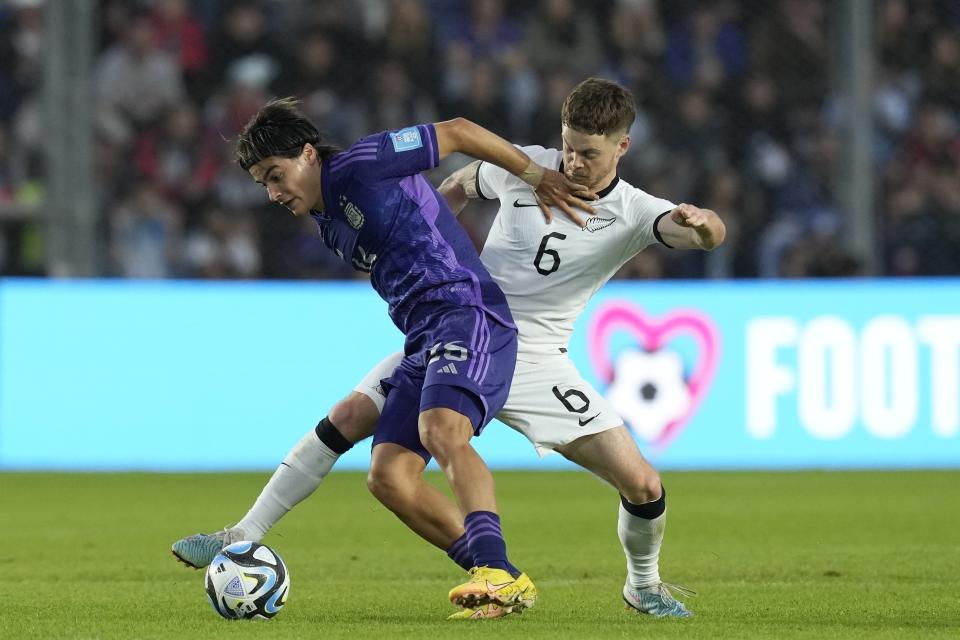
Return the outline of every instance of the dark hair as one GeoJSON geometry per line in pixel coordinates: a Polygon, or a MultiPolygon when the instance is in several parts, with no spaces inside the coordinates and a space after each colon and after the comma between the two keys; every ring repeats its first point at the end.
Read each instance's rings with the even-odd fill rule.
{"type": "Polygon", "coordinates": [[[245,126],[236,143],[235,156],[239,165],[246,171],[265,158],[276,156],[291,158],[300,155],[305,144],[312,144],[317,150],[321,161],[324,161],[341,149],[333,144],[321,144],[322,137],[317,129],[306,117],[299,108],[300,102],[296,98],[287,97],[269,101],[255,114],[245,126]]]}
{"type": "Polygon", "coordinates": [[[566,98],[562,106],[561,117],[563,124],[584,133],[604,135],[629,131],[637,114],[632,94],[625,88],[614,82],[597,78],[589,78],[576,86],[566,98]]]}

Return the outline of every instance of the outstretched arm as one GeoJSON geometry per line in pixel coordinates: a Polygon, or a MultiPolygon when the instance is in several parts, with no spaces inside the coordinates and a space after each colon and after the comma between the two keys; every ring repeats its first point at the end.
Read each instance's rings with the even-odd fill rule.
{"type": "Polygon", "coordinates": [[[458,152],[496,165],[518,177],[532,187],[542,210],[548,222],[553,219],[549,206],[557,206],[578,225],[583,226],[582,218],[572,210],[574,206],[591,215],[594,210],[584,201],[594,199],[595,195],[583,186],[569,180],[557,171],[545,168],[532,161],[525,153],[490,131],[464,118],[455,119],[434,124],[440,158],[445,157],[451,153],[458,152]]]}
{"type": "Polygon", "coordinates": [[[710,250],[720,245],[725,237],[725,225],[718,215],[712,210],[699,208],[690,204],[683,203],[674,208],[669,214],[659,219],[657,230],[666,244],[674,248],[710,250]]]}

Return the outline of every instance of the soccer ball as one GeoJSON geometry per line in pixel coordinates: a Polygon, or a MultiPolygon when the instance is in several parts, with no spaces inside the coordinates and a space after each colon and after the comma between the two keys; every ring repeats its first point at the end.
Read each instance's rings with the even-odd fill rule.
{"type": "Polygon", "coordinates": [[[208,568],[205,581],[207,595],[215,611],[224,618],[231,619],[271,618],[278,614],[286,602],[289,593],[290,579],[285,565],[279,555],[267,546],[252,541],[239,541],[231,544],[221,550],[214,558],[208,568]]]}

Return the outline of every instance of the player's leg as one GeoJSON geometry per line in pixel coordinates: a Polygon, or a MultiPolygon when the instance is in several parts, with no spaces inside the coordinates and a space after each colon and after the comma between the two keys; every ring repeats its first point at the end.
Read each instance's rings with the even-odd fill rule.
{"type": "Polygon", "coordinates": [[[327,417],[300,439],[277,468],[249,511],[238,523],[219,532],[196,534],[176,541],[171,548],[173,555],[189,566],[197,568],[206,567],[221,548],[237,540],[259,541],[292,508],[315,491],[340,457],[356,443],[373,433],[384,401],[380,380],[390,375],[402,358],[402,354],[392,354],[376,365],[346,398],[334,405],[327,417]]]}
{"type": "MultiPolygon", "coordinates": [[[[417,533],[436,546],[447,550],[448,555],[465,568],[480,564],[491,565],[506,555],[496,512],[478,511],[464,521],[462,510],[452,504],[437,490],[422,479],[422,472],[431,456],[421,438],[420,424],[424,427],[432,446],[441,454],[449,467],[449,458],[463,453],[451,450],[468,443],[473,431],[473,420],[449,408],[453,406],[472,414],[477,414],[479,402],[467,390],[439,385],[421,391],[421,377],[412,359],[406,359],[387,383],[389,391],[374,439],[374,452],[369,481],[373,494],[417,533]],[[443,412],[432,406],[421,412],[423,404],[447,405],[443,412]]],[[[512,575],[509,570],[517,571],[507,561],[497,567],[489,566],[472,570],[472,578],[483,579],[475,584],[467,583],[473,590],[455,603],[471,608],[464,619],[496,617],[533,605],[537,591],[525,574],[512,575]],[[485,607],[490,602],[499,606],[485,607]]],[[[485,506],[496,504],[491,496],[482,496],[478,504],[485,506]]],[[[489,491],[492,495],[492,478],[487,470],[489,491]]]]}
{"type": "MultiPolygon", "coordinates": [[[[424,480],[422,475],[426,465],[423,457],[404,447],[391,443],[380,443],[374,446],[368,478],[368,486],[375,497],[385,506],[395,513],[410,529],[438,548],[450,552],[457,541],[463,537],[463,517],[458,508],[438,489],[424,480]]],[[[468,553],[463,553],[459,563],[466,571],[473,566],[468,553]]]]}
{"type": "Polygon", "coordinates": [[[354,391],[343,400],[334,405],[329,414],[312,430],[305,434],[286,456],[274,473],[249,511],[235,526],[247,540],[259,541],[286,513],[316,490],[341,456],[357,442],[373,434],[379,415],[379,409],[367,395],[354,391]]]}
{"type": "Polygon", "coordinates": [[[509,397],[498,418],[525,436],[542,456],[551,451],[559,452],[613,485],[621,494],[618,509],[618,531],[628,563],[628,587],[636,585],[659,592],[661,586],[658,563],[665,522],[665,501],[658,474],[642,456],[635,442],[610,404],[590,383],[584,380],[567,356],[527,355],[519,359],[509,397]]]}
{"type": "Polygon", "coordinates": [[[368,477],[368,486],[376,497],[416,533],[431,543],[445,550],[450,558],[466,571],[474,566],[463,528],[463,517],[458,507],[422,478],[422,472],[431,456],[420,440],[417,425],[420,409],[419,378],[406,361],[404,367],[398,367],[382,407],[382,417],[374,437],[371,467],[368,477]]]}
{"type": "Polygon", "coordinates": [[[639,611],[660,616],[685,617],[692,615],[683,604],[674,599],[660,578],[658,562],[666,524],[666,495],[657,473],[643,456],[626,428],[621,426],[582,437],[555,448],[558,452],[614,486],[620,494],[618,533],[626,556],[628,574],[623,596],[627,605],[639,611]]]}
{"type": "Polygon", "coordinates": [[[479,420],[474,408],[478,404],[469,392],[456,388],[431,387],[423,396],[446,406],[435,406],[422,412],[419,421],[419,432],[424,445],[437,460],[447,479],[464,517],[464,529],[469,551],[475,566],[469,581],[452,589],[449,595],[451,602],[467,609],[450,617],[469,619],[496,617],[534,606],[538,592],[529,577],[509,561],[496,504],[493,477],[486,465],[470,444],[470,439],[479,420]],[[454,405],[460,411],[449,408],[454,405]]]}
{"type": "MultiPolygon", "coordinates": [[[[496,512],[497,508],[494,493],[494,484],[491,472],[470,443],[474,430],[472,419],[463,413],[444,407],[435,407],[420,413],[418,425],[420,436],[426,449],[432,454],[445,474],[453,492],[464,515],[479,511],[496,512]]],[[[465,402],[472,403],[472,399],[466,398],[465,402]]],[[[467,394],[454,389],[455,393],[467,394]]]]}
{"type": "Polygon", "coordinates": [[[493,476],[468,442],[475,431],[473,425],[482,419],[482,404],[469,392],[460,388],[435,385],[416,393],[420,378],[402,365],[392,377],[380,424],[374,437],[374,451],[369,484],[375,496],[418,534],[453,557],[466,532],[468,567],[484,565],[510,572],[511,581],[521,573],[507,560],[493,493],[493,476]],[[439,454],[438,463],[444,471],[460,507],[451,504],[442,494],[423,480],[422,471],[433,453],[439,454]],[[421,412],[423,404],[436,405],[421,412]],[[427,501],[420,505],[419,497],[427,501]]]}
{"type": "Polygon", "coordinates": [[[301,438],[285,457],[273,474],[246,515],[236,524],[218,532],[197,534],[183,538],[172,544],[171,550],[176,558],[191,567],[200,568],[207,566],[219,550],[230,543],[241,540],[259,541],[288,511],[316,490],[342,454],[349,450],[354,443],[373,433],[379,414],[376,405],[365,395],[353,391],[348,397],[334,406],[328,416],[301,438]]]}
{"type": "MultiPolygon", "coordinates": [[[[393,443],[380,443],[374,447],[368,483],[373,494],[416,533],[439,548],[444,549],[453,560],[466,570],[473,566],[463,527],[463,518],[459,509],[442,493],[423,479],[423,471],[427,462],[421,455],[393,443]]],[[[502,617],[515,611],[515,607],[507,607],[491,602],[481,605],[465,608],[451,615],[448,619],[478,620],[502,617]]],[[[537,592],[528,578],[524,578],[526,605],[516,611],[531,605],[537,592]]]]}
{"type": "Polygon", "coordinates": [[[433,456],[444,473],[462,513],[469,546],[476,565],[500,570],[516,578],[521,574],[508,560],[495,498],[493,477],[485,463],[471,445],[471,437],[478,435],[506,401],[516,364],[516,331],[498,323],[479,308],[460,308],[447,313],[437,319],[438,330],[430,341],[429,359],[422,370],[418,427],[419,438],[427,451],[433,456]]]}

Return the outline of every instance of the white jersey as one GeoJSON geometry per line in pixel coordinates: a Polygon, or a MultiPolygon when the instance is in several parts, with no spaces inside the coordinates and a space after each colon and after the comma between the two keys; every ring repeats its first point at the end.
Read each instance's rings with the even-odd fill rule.
{"type": "MultiPolygon", "coordinates": [[[[481,253],[481,260],[506,296],[519,333],[518,353],[547,354],[565,352],[575,321],[593,294],[617,272],[623,264],[646,247],[657,242],[655,224],[658,218],[675,207],[674,203],[650,195],[618,178],[600,194],[600,199],[592,204],[595,214],[587,219],[585,229],[581,229],[555,207],[552,225],[546,223],[529,185],[495,165],[483,162],[478,169],[477,190],[482,199],[500,199],[500,208],[481,253]]],[[[559,169],[562,159],[561,151],[535,146],[521,148],[533,160],[546,168],[559,169]]]]}

